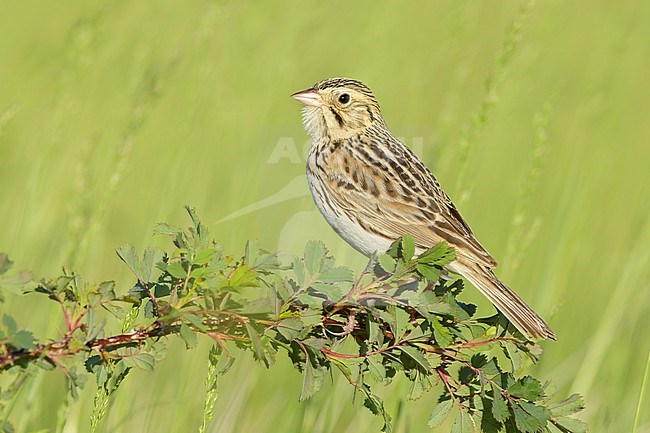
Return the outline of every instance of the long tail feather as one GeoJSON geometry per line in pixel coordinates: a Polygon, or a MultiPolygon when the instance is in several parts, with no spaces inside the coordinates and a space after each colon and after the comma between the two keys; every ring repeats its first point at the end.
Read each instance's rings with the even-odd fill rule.
{"type": "Polygon", "coordinates": [[[460,274],[473,284],[500,312],[504,314],[513,325],[521,332],[529,338],[536,338],[557,340],[555,334],[541,317],[537,314],[514,292],[499,280],[489,268],[477,264],[469,265],[458,262],[454,262],[449,266],[451,270],[460,274]]]}

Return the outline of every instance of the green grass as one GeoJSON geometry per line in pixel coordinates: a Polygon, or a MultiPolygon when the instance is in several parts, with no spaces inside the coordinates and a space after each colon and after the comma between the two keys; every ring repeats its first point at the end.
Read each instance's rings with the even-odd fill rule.
{"type": "MultiPolygon", "coordinates": [[[[269,159],[282,136],[302,149],[306,137],[301,128],[299,106],[287,96],[327,76],[344,75],[367,81],[379,98],[388,126],[409,144],[423,143],[421,155],[456,201],[482,243],[501,262],[500,275],[551,322],[559,341],[547,345],[536,375],[553,381],[562,393],[584,392],[588,406],[584,416],[594,432],[628,432],[637,418],[636,432],[650,432],[650,411],[638,402],[650,399],[641,392],[650,338],[650,147],[650,124],[647,120],[650,4],[642,2],[536,2],[522,19],[516,2],[441,1],[411,9],[368,2],[267,2],[75,2],[0,2],[0,191],[0,250],[8,252],[18,267],[49,276],[66,263],[90,280],[117,278],[125,291],[132,279],[112,251],[126,241],[140,247],[165,240],[151,238],[152,225],[162,220],[184,225],[183,204],[193,204],[228,251],[240,251],[248,238],[257,238],[268,248],[295,255],[309,238],[324,239],[338,257],[360,270],[365,260],[339,239],[316,212],[303,181],[304,163],[287,157],[270,164],[269,159]],[[271,206],[217,224],[223,217],[277,193],[293,180],[295,185],[271,206]]],[[[301,379],[285,359],[268,371],[243,356],[220,382],[210,431],[255,433],[283,431],[350,432],[378,430],[381,422],[351,403],[352,393],[338,378],[307,403],[298,403],[301,379]]],[[[208,341],[189,353],[176,341],[155,373],[134,372],[111,399],[100,432],[198,431],[202,421],[208,341]]],[[[67,420],[63,432],[89,432],[95,387],[90,379],[80,399],[65,409],[64,379],[60,373],[30,377],[9,416],[19,431],[55,430],[58,420],[67,420]]],[[[387,405],[396,416],[396,432],[423,431],[436,396],[409,403],[398,400],[406,384],[398,381],[387,390],[387,405]]],[[[56,337],[61,317],[54,308],[11,296],[1,307],[42,336],[56,337]]],[[[464,294],[490,311],[474,290],[464,294]]]]}

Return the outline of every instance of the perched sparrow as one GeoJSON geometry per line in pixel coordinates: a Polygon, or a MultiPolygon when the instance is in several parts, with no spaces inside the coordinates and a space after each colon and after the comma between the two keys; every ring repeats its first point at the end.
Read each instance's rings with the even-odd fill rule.
{"type": "Polygon", "coordinates": [[[307,179],[316,206],[336,232],[353,247],[366,256],[385,251],[395,239],[408,232],[414,239],[419,253],[443,240],[456,249],[456,259],[447,266],[448,270],[465,277],[505,315],[516,328],[529,338],[556,339],[553,331],[523,300],[497,278],[491,270],[498,264],[478,242],[467,224],[434,177],[417,156],[391,134],[382,117],[379,105],[370,89],[359,81],[345,78],[332,78],[317,83],[311,88],[296,93],[291,96],[304,104],[303,124],[312,141],[307,162],[307,179]]]}

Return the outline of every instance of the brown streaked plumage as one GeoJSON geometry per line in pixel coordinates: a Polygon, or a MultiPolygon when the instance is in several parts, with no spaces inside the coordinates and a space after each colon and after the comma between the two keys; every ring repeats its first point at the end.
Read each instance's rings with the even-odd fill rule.
{"type": "Polygon", "coordinates": [[[431,173],[415,154],[391,134],[382,118],[378,102],[368,87],[358,81],[345,78],[332,78],[317,83],[311,88],[291,95],[304,104],[303,122],[312,142],[307,161],[307,178],[316,206],[336,232],[352,246],[366,256],[385,251],[396,238],[408,233],[414,238],[418,251],[422,251],[444,240],[456,249],[456,260],[447,266],[450,271],[463,275],[482,293],[528,338],[556,338],[551,329],[523,300],[497,278],[491,270],[498,264],[475,238],[470,228],[431,173]]]}

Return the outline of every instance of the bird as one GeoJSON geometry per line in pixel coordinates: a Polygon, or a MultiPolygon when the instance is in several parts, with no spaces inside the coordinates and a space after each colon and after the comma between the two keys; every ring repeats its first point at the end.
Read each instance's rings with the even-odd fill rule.
{"type": "Polygon", "coordinates": [[[379,103],[370,88],[358,80],[340,77],[322,80],[307,89],[294,93],[292,97],[303,104],[302,121],[310,140],[306,166],[307,183],[317,208],[337,234],[360,253],[368,257],[385,252],[396,239],[408,233],[414,240],[417,252],[421,253],[440,242],[445,242],[455,249],[455,259],[444,268],[462,276],[474,286],[528,339],[556,339],[555,334],[542,318],[493,273],[497,262],[477,240],[469,226],[431,172],[413,152],[390,132],[381,114],[379,103]]]}

